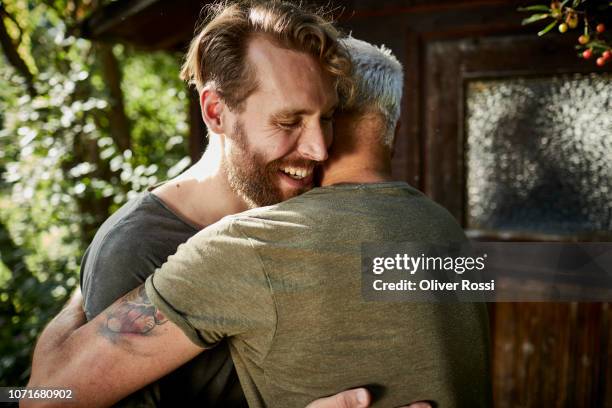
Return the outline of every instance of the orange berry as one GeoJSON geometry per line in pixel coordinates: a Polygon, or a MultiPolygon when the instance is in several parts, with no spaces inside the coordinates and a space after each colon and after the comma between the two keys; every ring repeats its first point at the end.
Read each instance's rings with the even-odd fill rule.
{"type": "Polygon", "coordinates": [[[567,15],[566,20],[567,25],[568,23],[569,28],[573,29],[577,27],[578,25],[578,17],[575,13],[571,13],[567,15]]]}

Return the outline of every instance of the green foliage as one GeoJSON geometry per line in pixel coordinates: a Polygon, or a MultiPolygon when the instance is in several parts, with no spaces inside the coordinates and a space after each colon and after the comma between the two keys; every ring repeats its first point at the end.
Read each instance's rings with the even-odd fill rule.
{"type": "MultiPolygon", "coordinates": [[[[130,191],[139,191],[164,179],[167,174],[172,177],[185,168],[185,161],[179,163],[180,158],[185,156],[185,137],[188,131],[187,118],[187,95],[185,87],[178,77],[179,60],[164,54],[139,55],[131,58],[122,46],[115,47],[116,53],[123,62],[123,75],[122,89],[126,100],[126,112],[129,117],[138,119],[132,121],[132,148],[129,160],[115,158],[116,162],[111,161],[111,169],[122,167],[121,179],[131,183],[130,191]],[[181,154],[168,154],[178,150],[181,154]],[[160,76],[159,72],[168,73],[160,76]],[[161,180],[158,174],[163,174],[161,180]]],[[[116,201],[120,203],[121,196],[115,196],[116,201]]]]}
{"type": "Polygon", "coordinates": [[[538,36],[543,36],[557,26],[561,34],[576,29],[581,37],[575,36],[579,44],[574,47],[581,52],[577,55],[588,60],[593,55],[600,58],[594,59],[599,66],[605,65],[612,57],[612,40],[605,27],[610,21],[612,3],[601,0],[573,0],[570,5],[569,0],[560,1],[554,0],[541,4],[536,4],[524,7],[519,7],[517,11],[534,13],[522,20],[522,24],[526,25],[546,20],[546,26],[538,32],[538,36]],[[590,50],[587,57],[583,57],[586,50],[590,50]]]}
{"type": "Polygon", "coordinates": [[[130,149],[122,151],[113,137],[113,121],[109,119],[112,101],[97,44],[67,35],[67,28],[75,23],[67,12],[82,13],[68,0],[41,2],[14,0],[2,2],[12,18],[3,19],[20,55],[33,76],[35,94],[30,95],[23,75],[0,53],[0,368],[0,386],[24,385],[28,377],[31,351],[36,338],[48,320],[55,315],[77,283],[80,259],[97,226],[113,211],[138,192],[177,173],[186,166],[187,102],[185,87],[178,78],[179,59],[176,55],[137,52],[121,46],[115,46],[113,56],[118,62],[123,78],[121,84],[130,131],[130,149]]]}

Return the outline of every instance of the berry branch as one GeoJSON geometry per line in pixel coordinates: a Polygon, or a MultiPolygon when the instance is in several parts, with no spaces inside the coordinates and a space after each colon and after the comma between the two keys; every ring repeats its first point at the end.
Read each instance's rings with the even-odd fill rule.
{"type": "Polygon", "coordinates": [[[582,33],[578,38],[576,48],[578,52],[578,57],[588,60],[594,58],[598,66],[603,66],[612,59],[612,40],[606,30],[606,26],[603,20],[611,15],[612,9],[612,2],[592,0],[572,0],[570,5],[570,0],[559,1],[553,0],[549,5],[539,4],[519,8],[520,11],[533,13],[522,21],[523,25],[544,21],[548,23],[542,30],[538,32],[538,36],[544,35],[556,27],[561,34],[578,28],[582,24],[582,33]]]}

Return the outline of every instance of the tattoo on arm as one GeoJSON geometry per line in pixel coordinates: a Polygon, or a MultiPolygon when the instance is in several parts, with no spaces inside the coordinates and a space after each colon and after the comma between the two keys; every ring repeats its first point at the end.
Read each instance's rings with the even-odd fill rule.
{"type": "Polygon", "coordinates": [[[165,323],[167,319],[150,300],[146,293],[144,285],[130,292],[113,305],[106,314],[106,320],[102,332],[106,336],[114,340],[118,334],[133,334],[146,335],[150,334],[157,325],[161,325],[165,323]]]}

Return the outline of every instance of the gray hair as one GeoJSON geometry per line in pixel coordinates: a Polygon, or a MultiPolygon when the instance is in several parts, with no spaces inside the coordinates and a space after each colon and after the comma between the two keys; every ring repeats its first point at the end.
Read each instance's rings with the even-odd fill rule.
{"type": "Polygon", "coordinates": [[[403,88],[403,69],[401,64],[388,48],[375,46],[370,43],[350,37],[340,40],[348,50],[353,64],[353,75],[355,83],[355,96],[352,102],[344,106],[344,110],[355,110],[374,111],[384,116],[385,128],[382,142],[387,146],[391,147],[393,143],[394,133],[400,114],[400,107],[403,88]]]}

